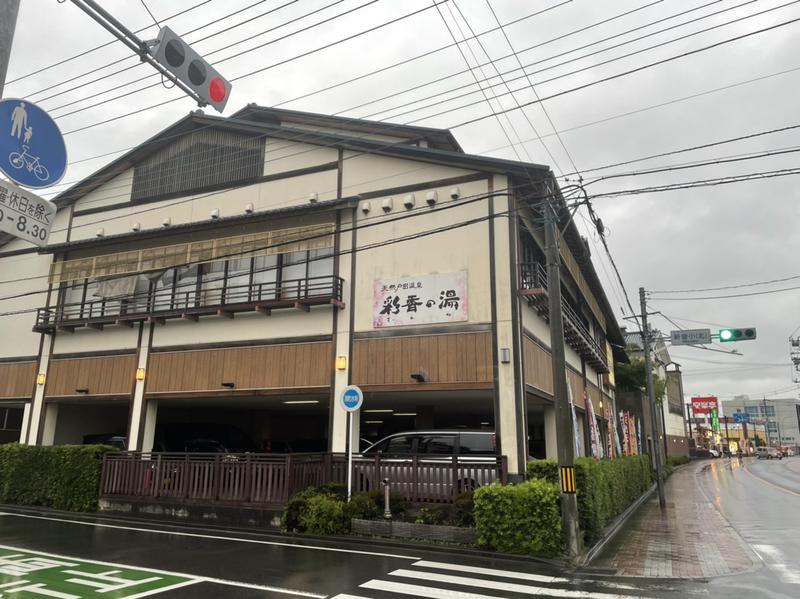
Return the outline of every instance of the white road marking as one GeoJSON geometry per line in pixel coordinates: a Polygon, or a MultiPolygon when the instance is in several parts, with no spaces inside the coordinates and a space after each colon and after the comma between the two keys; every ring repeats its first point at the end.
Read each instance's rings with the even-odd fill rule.
{"type": "Polygon", "coordinates": [[[331,598],[332,599],[372,599],[367,597],[349,594],[343,593],[344,594],[339,594],[331,598]]]}
{"type": "Polygon", "coordinates": [[[134,595],[127,596],[126,599],[138,599],[162,593],[201,582],[202,581],[194,579],[174,584],[169,586],[142,592],[134,595]]]}
{"type": "MultiPolygon", "coordinates": [[[[441,562],[422,560],[415,563],[411,566],[460,572],[464,572],[478,574],[544,583],[573,583],[574,580],[561,577],[506,570],[470,566],[441,562]]],[[[605,587],[623,590],[638,590],[638,588],[633,586],[605,581],[592,581],[605,587]]]]}
{"type": "Polygon", "coordinates": [[[560,597],[576,597],[590,599],[612,599],[620,596],[618,594],[554,588],[553,587],[531,586],[514,583],[475,578],[400,569],[390,573],[390,575],[467,586],[532,595],[547,594],[560,597]]]}
{"type": "Polygon", "coordinates": [[[89,522],[60,518],[30,515],[11,512],[7,512],[0,515],[66,523],[87,526],[149,533],[165,535],[170,535],[254,544],[289,547],[315,550],[395,558],[417,561],[421,557],[404,555],[329,547],[253,539],[185,532],[164,530],[89,522]]]}
{"type": "MultiPolygon", "coordinates": [[[[254,589],[306,597],[313,599],[327,599],[327,595],[292,589],[283,588],[202,576],[153,568],[115,563],[55,554],[27,548],[0,545],[0,549],[8,549],[14,551],[23,551],[57,559],[72,560],[77,560],[81,562],[104,566],[117,567],[121,566],[128,569],[163,575],[184,577],[190,580],[168,587],[157,589],[157,592],[162,592],[171,588],[204,582],[229,586],[254,589]]],[[[156,591],[149,591],[129,597],[126,599],[134,599],[138,597],[144,597],[156,593],[156,591]]]]}
{"type": "Polygon", "coordinates": [[[758,553],[760,558],[765,562],[768,567],[777,573],[782,582],[793,584],[800,584],[800,572],[797,571],[795,566],[791,566],[786,563],[786,559],[783,553],[777,548],[771,545],[757,544],[759,545],[753,545],[753,549],[758,553]],[[761,554],[768,555],[769,559],[765,560],[761,554]]]}
{"type": "Polygon", "coordinates": [[[414,563],[412,566],[471,573],[502,577],[548,583],[557,582],[570,582],[569,579],[558,577],[505,570],[477,567],[441,562],[423,560],[414,563]]]}

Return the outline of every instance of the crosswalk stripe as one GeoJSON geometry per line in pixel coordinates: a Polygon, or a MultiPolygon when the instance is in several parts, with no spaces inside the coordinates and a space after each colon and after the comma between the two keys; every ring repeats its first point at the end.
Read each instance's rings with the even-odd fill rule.
{"type": "Polygon", "coordinates": [[[339,594],[338,594],[331,598],[332,599],[372,599],[367,597],[349,594],[343,593],[339,594]]]}
{"type": "MultiPolygon", "coordinates": [[[[572,584],[574,580],[561,577],[506,570],[479,567],[424,560],[420,560],[412,564],[412,566],[451,571],[485,575],[544,583],[565,583],[572,584]]],[[[605,587],[623,590],[638,590],[637,587],[608,581],[601,581],[596,583],[605,587]]]]}
{"type": "Polygon", "coordinates": [[[524,594],[535,595],[546,594],[559,597],[573,597],[589,599],[610,599],[620,597],[615,593],[563,589],[548,587],[523,585],[515,583],[441,574],[403,569],[397,569],[389,575],[460,585],[524,594]]]}
{"type": "Polygon", "coordinates": [[[548,583],[559,582],[571,582],[565,578],[521,572],[512,571],[470,566],[440,562],[422,560],[411,564],[416,567],[425,567],[435,569],[464,572],[517,579],[548,583]]]}
{"type": "Polygon", "coordinates": [[[409,595],[426,597],[430,599],[498,599],[498,597],[467,592],[457,591],[424,586],[378,580],[371,580],[360,585],[360,587],[376,590],[386,591],[409,595]]]}

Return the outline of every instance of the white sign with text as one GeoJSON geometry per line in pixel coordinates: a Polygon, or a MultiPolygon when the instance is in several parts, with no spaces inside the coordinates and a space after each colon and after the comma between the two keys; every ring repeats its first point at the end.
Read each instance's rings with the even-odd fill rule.
{"type": "Polygon", "coordinates": [[[452,273],[441,273],[390,279],[378,279],[374,281],[373,328],[425,324],[468,321],[467,271],[452,273]]]}
{"type": "Polygon", "coordinates": [[[4,232],[33,243],[38,246],[43,246],[47,244],[51,227],[56,213],[56,206],[52,203],[27,190],[21,188],[12,182],[0,179],[0,232],[4,232]]]}

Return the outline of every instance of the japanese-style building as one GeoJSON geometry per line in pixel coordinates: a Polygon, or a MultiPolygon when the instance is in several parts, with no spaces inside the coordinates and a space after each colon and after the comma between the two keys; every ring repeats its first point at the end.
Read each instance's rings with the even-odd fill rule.
{"type": "MultiPolygon", "coordinates": [[[[365,443],[404,429],[493,429],[511,473],[524,472],[527,456],[555,457],[556,445],[541,202],[549,196],[564,204],[549,167],[465,153],[450,131],[250,106],[227,118],[192,113],[57,196],[59,210],[48,247],[40,248],[10,237],[0,239],[0,294],[5,314],[0,321],[0,412],[12,411],[10,438],[29,444],[85,443],[117,436],[132,450],[208,450],[215,444],[242,451],[343,451],[347,416],[336,399],[348,384],[360,385],[365,397],[357,433],[365,443]]],[[[568,381],[577,416],[581,452],[589,446],[588,414],[594,413],[602,439],[598,451],[609,452],[606,433],[614,410],[613,354],[625,344],[582,237],[562,209],[560,248],[568,381]]]]}

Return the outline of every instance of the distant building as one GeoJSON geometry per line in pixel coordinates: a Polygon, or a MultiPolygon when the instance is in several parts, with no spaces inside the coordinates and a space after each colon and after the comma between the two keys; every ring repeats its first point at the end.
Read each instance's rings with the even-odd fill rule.
{"type": "Polygon", "coordinates": [[[767,444],[773,446],[800,446],[800,400],[793,398],[769,399],[751,399],[746,396],[738,396],[731,400],[723,401],[723,413],[731,418],[737,413],[747,413],[752,421],[760,421],[756,424],[751,424],[748,429],[749,436],[757,435],[763,438],[766,430],[767,444]]]}
{"type": "MultiPolygon", "coordinates": [[[[665,395],[660,410],[662,428],[665,436],[664,442],[667,455],[688,455],[689,451],[683,397],[682,373],[679,365],[671,360],[666,344],[659,339],[653,345],[652,358],[655,368],[654,372],[662,379],[666,381],[665,395]],[[672,366],[671,371],[666,368],[672,366]]],[[[628,354],[631,359],[643,357],[642,337],[640,332],[628,332],[623,329],[628,354]]]]}

